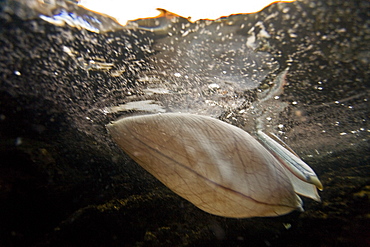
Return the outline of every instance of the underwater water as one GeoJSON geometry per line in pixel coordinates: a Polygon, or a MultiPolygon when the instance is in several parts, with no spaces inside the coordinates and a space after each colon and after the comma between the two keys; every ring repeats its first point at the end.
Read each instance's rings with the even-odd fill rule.
{"type": "Polygon", "coordinates": [[[57,6],[30,6],[21,1],[7,1],[1,4],[0,49],[0,134],[1,138],[0,191],[0,246],[7,246],[208,246],[370,246],[369,84],[370,54],[370,4],[366,1],[321,1],[317,0],[274,4],[255,14],[232,16],[215,21],[202,20],[192,23],[181,17],[160,19],[156,22],[138,22],[123,28],[111,20],[68,3],[57,6]],[[276,134],[294,150],[318,175],[324,187],[320,195],[322,203],[303,198],[305,212],[295,212],[280,217],[233,219],[211,215],[200,210],[168,189],[128,157],[111,139],[105,127],[109,122],[125,116],[167,112],[183,112],[211,116],[238,127],[254,135],[258,128],[276,134]]]}

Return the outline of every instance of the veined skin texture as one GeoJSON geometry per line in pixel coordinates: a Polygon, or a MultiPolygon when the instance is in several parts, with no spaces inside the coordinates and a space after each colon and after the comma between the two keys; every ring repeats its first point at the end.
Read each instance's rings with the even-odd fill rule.
{"type": "Polygon", "coordinates": [[[129,117],[110,123],[107,127],[114,141],[136,162],[174,192],[192,203],[199,208],[209,213],[220,216],[237,218],[275,216],[286,214],[296,209],[302,209],[302,202],[295,192],[287,171],[274,156],[249,134],[241,129],[211,117],[181,113],[158,114],[129,117]]]}

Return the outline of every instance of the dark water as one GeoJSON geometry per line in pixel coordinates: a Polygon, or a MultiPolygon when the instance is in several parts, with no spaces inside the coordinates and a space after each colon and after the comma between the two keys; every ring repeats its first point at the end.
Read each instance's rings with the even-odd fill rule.
{"type": "MultiPolygon", "coordinates": [[[[370,246],[369,86],[370,36],[370,4],[366,1],[339,1],[303,1],[287,4],[275,4],[256,14],[233,16],[216,22],[202,21],[190,23],[180,18],[156,28],[155,32],[139,29],[123,29],[106,19],[97,28],[106,32],[98,33],[69,26],[57,26],[40,19],[37,11],[26,16],[19,11],[9,11],[4,5],[20,11],[23,7],[9,2],[2,5],[0,33],[0,134],[1,138],[0,189],[0,245],[5,246],[206,246],[370,246]],[[320,192],[322,204],[304,199],[305,211],[274,218],[231,219],[208,215],[174,194],[132,161],[114,145],[104,125],[124,115],[137,114],[137,107],[127,104],[140,101],[145,108],[152,107],[151,112],[189,112],[213,116],[253,133],[259,119],[265,129],[277,134],[293,148],[317,173],[324,186],[324,191],[320,192]],[[271,95],[271,88],[279,83],[285,84],[283,91],[266,100],[266,95],[271,95]],[[287,71],[286,77],[278,77],[287,71]]],[[[70,10],[92,22],[85,14],[74,8],[70,10]]]]}

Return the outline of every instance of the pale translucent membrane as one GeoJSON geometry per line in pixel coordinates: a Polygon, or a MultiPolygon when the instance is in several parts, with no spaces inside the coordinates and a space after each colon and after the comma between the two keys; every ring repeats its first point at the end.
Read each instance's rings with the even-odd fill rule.
{"type": "Polygon", "coordinates": [[[283,165],[284,165],[291,178],[294,188],[297,193],[315,200],[320,202],[320,198],[317,192],[316,186],[320,190],[324,189],[320,181],[314,171],[304,161],[264,133],[262,131],[258,131],[258,137],[279,161],[283,165]]]}
{"type": "Polygon", "coordinates": [[[291,181],[294,188],[294,191],[298,194],[312,199],[316,201],[321,202],[321,200],[317,190],[317,187],[314,185],[301,180],[292,173],[287,169],[287,174],[289,177],[291,181]]]}
{"type": "Polygon", "coordinates": [[[246,132],[236,127],[216,119],[209,117],[191,114],[164,113],[166,114],[159,114],[129,117],[111,123],[107,127],[112,137],[125,152],[140,165],[173,191],[206,212],[220,216],[241,218],[246,217],[253,217],[276,216],[288,213],[297,209],[302,210],[302,202],[295,192],[290,179],[286,172],[277,159],[256,140],[246,132]]]}

